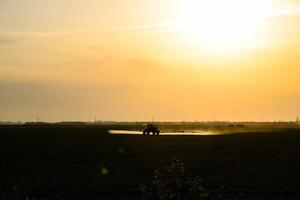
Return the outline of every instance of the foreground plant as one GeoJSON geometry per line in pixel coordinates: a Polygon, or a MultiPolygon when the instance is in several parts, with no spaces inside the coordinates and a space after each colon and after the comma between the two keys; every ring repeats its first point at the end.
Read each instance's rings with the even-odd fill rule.
{"type": "MultiPolygon", "coordinates": [[[[223,187],[216,190],[209,189],[205,187],[203,182],[200,177],[194,177],[187,173],[184,166],[184,163],[178,160],[174,160],[171,164],[162,171],[156,170],[153,180],[147,184],[142,183],[140,186],[140,190],[142,194],[143,200],[215,200],[222,200],[227,199],[224,194],[223,187]]],[[[241,194],[237,197],[229,198],[231,199],[242,199],[241,194]]]]}

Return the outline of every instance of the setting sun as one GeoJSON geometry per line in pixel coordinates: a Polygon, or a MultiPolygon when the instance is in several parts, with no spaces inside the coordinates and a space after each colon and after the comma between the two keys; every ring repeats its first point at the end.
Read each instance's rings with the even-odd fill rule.
{"type": "Polygon", "coordinates": [[[207,48],[213,48],[227,50],[225,49],[248,48],[258,45],[257,42],[260,38],[263,32],[265,19],[272,14],[272,2],[269,0],[254,0],[250,1],[240,0],[231,0],[225,1],[213,0],[209,1],[203,0],[190,0],[188,1],[181,1],[179,7],[180,13],[176,22],[176,26],[183,31],[184,35],[190,39],[194,43],[200,43],[207,48]]]}

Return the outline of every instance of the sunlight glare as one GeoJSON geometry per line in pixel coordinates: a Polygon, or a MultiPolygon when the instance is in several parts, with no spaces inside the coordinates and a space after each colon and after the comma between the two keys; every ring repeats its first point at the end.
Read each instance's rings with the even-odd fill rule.
{"type": "Polygon", "coordinates": [[[194,43],[199,43],[208,48],[230,49],[241,48],[247,48],[257,44],[256,43],[259,38],[263,28],[265,19],[271,14],[271,8],[272,4],[271,0],[212,0],[208,1],[204,0],[186,0],[179,3],[180,7],[178,8],[180,11],[175,25],[183,32],[186,37],[194,43]]]}

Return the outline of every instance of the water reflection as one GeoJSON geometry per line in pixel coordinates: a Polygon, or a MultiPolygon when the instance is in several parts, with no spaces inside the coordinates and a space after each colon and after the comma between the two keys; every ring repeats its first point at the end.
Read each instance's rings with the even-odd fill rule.
{"type": "MultiPolygon", "coordinates": [[[[225,133],[218,132],[214,132],[197,130],[195,131],[190,131],[172,132],[161,132],[160,135],[187,135],[185,136],[192,135],[221,135],[225,133]]],[[[143,135],[142,131],[138,131],[124,130],[109,130],[109,134],[122,135],[143,135]]]]}

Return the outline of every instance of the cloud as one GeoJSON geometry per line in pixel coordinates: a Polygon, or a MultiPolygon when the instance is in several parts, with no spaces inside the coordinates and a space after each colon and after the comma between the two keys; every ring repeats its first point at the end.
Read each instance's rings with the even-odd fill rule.
{"type": "Polygon", "coordinates": [[[171,31],[177,28],[174,27],[175,22],[169,21],[170,22],[165,22],[157,24],[141,25],[124,26],[108,27],[102,28],[88,29],[78,30],[66,31],[44,32],[15,32],[9,31],[5,32],[5,31],[0,32],[0,44],[1,42],[1,37],[5,36],[7,40],[15,38],[36,37],[49,37],[54,36],[52,37],[66,36],[80,34],[92,33],[109,32],[127,31],[130,32],[156,32],[171,31]]]}
{"type": "Polygon", "coordinates": [[[0,45],[4,45],[14,43],[22,40],[24,38],[20,37],[17,37],[13,35],[8,35],[10,34],[6,35],[1,35],[0,33],[0,45]]]}
{"type": "Polygon", "coordinates": [[[286,3],[281,3],[277,5],[277,8],[273,11],[269,17],[274,17],[289,16],[293,16],[300,17],[300,4],[296,3],[288,3],[284,2],[286,3]]]}

